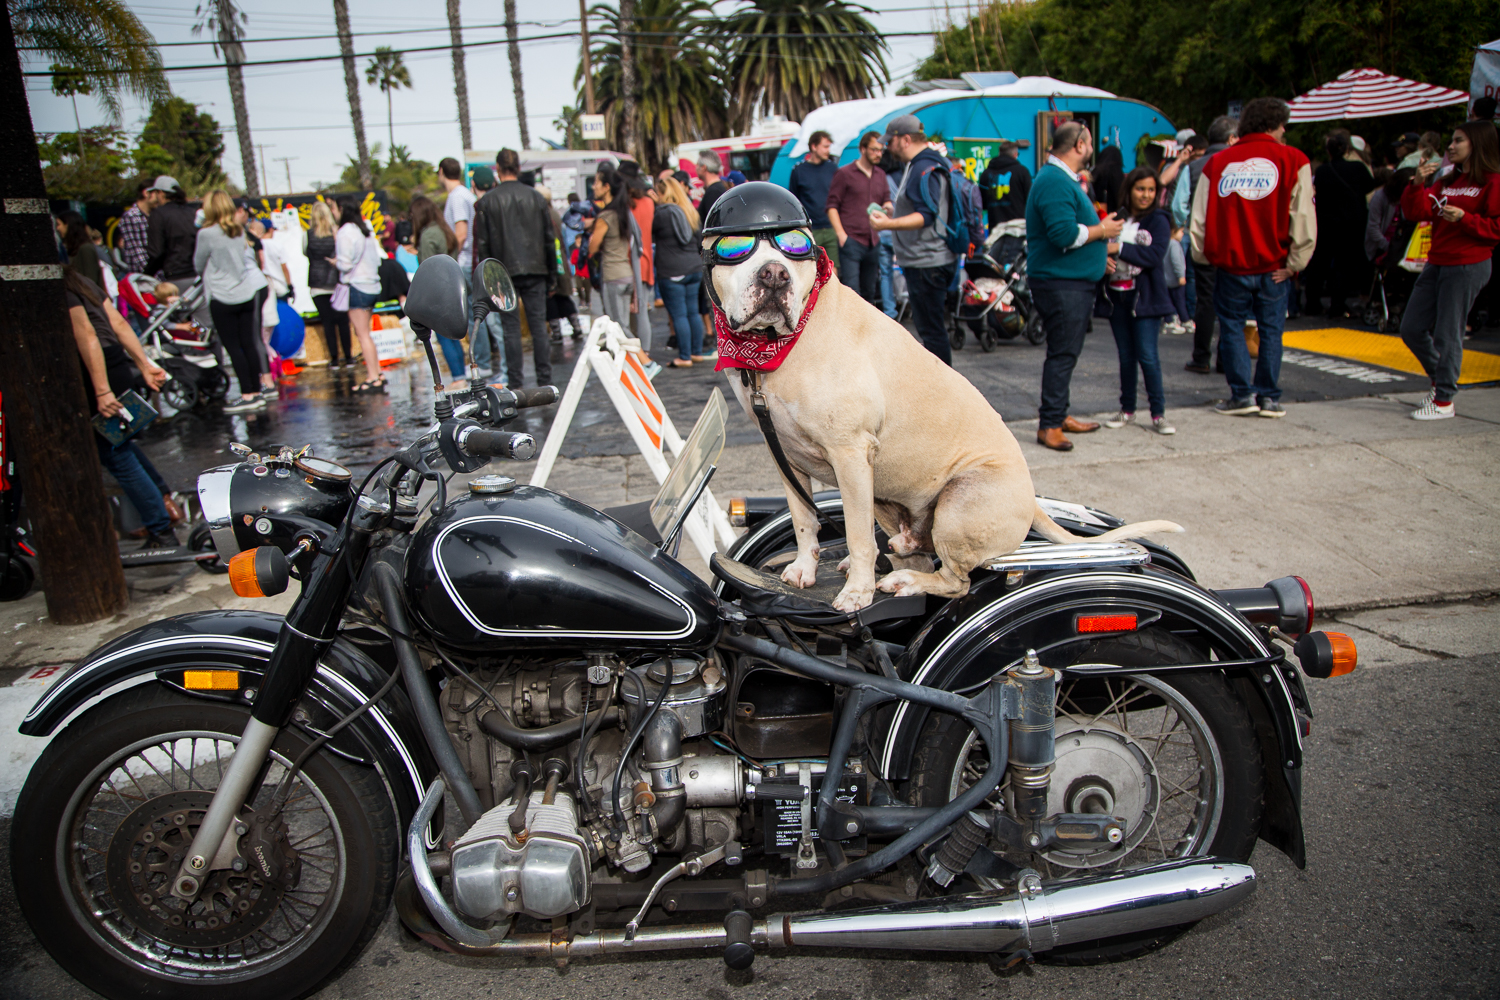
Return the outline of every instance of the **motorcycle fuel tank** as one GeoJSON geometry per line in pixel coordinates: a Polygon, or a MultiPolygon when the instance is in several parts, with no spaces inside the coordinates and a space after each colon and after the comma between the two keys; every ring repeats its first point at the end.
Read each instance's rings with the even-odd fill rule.
{"type": "Polygon", "coordinates": [[[693,573],[625,526],[589,506],[541,488],[520,486],[503,493],[469,495],[450,503],[418,529],[406,558],[407,599],[424,626],[445,643],[476,651],[490,649],[632,647],[691,649],[711,647],[718,634],[717,598],[693,573]]]}

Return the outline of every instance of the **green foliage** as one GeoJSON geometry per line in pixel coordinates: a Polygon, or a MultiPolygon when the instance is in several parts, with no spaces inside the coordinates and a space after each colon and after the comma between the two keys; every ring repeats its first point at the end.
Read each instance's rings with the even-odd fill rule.
{"type": "Polygon", "coordinates": [[[112,127],[95,127],[76,133],[60,133],[49,139],[39,139],[38,148],[49,198],[105,203],[134,200],[134,191],[130,189],[133,164],[124,132],[112,127]]]}
{"type": "MultiPolygon", "coordinates": [[[[636,96],[636,131],[651,168],[667,163],[671,150],[680,142],[723,136],[728,130],[725,90],[717,71],[723,59],[707,45],[710,6],[698,0],[638,0],[634,21],[635,30],[643,34],[633,42],[639,84],[636,96]]],[[[604,29],[591,36],[591,61],[597,110],[605,116],[609,144],[614,144],[623,116],[618,11],[597,5],[589,13],[606,21],[604,29]]],[[[574,77],[581,90],[582,66],[574,77]]]]}
{"type": "Polygon", "coordinates": [[[121,119],[121,89],[143,100],[165,99],[170,93],[155,39],[123,0],[5,0],[19,51],[31,51],[68,68],[74,89],[85,85],[91,90],[73,89],[74,94],[93,93],[114,122],[121,119]]]}
{"type": "Polygon", "coordinates": [[[573,149],[584,149],[584,141],[581,136],[579,117],[583,113],[583,109],[565,105],[562,109],[561,114],[553,120],[552,127],[562,133],[562,144],[564,148],[573,149]]]}
{"type": "Polygon", "coordinates": [[[366,70],[366,83],[377,87],[388,94],[393,90],[412,86],[410,75],[404,64],[402,54],[388,46],[376,46],[375,55],[368,64],[366,70]]]}
{"type": "MultiPolygon", "coordinates": [[[[952,78],[965,71],[1010,69],[1020,75],[1049,75],[1145,101],[1162,109],[1175,124],[1202,129],[1231,102],[1269,94],[1287,99],[1331,80],[1348,69],[1370,67],[1423,82],[1467,90],[1474,45],[1500,35],[1500,5],[1490,0],[1423,0],[1422,4],[1387,0],[1163,0],[1149,5],[1127,0],[1037,0],[1033,4],[1001,1],[938,34],[932,56],[915,71],[918,79],[952,78]]],[[[1463,115],[1458,109],[1361,121],[1357,129],[1368,137],[1381,137],[1410,128],[1437,127],[1463,115]]],[[[1327,124],[1294,129],[1291,139],[1321,137],[1327,124]]]]}
{"type": "Polygon", "coordinates": [[[754,0],[749,5],[731,13],[712,27],[715,47],[724,53],[724,78],[730,85],[735,128],[746,130],[757,113],[779,113],[798,121],[823,104],[872,96],[878,85],[890,80],[884,57],[889,47],[865,15],[871,9],[838,0],[754,0]]]}
{"type": "MultiPolygon", "coordinates": [[[[380,158],[381,147],[378,142],[371,149],[372,189],[386,192],[385,207],[392,214],[404,213],[409,207],[411,199],[418,194],[425,194],[440,202],[441,198],[436,196],[443,190],[436,167],[429,162],[412,158],[407,148],[402,145],[393,145],[390,157],[383,163],[380,158]]],[[[333,194],[371,190],[360,183],[359,164],[351,157],[337,182],[322,188],[322,193],[333,194]]]]}
{"type": "Polygon", "coordinates": [[[200,113],[196,105],[179,97],[153,103],[135,152],[136,168],[140,174],[153,176],[163,173],[176,177],[189,195],[196,195],[200,187],[207,189],[223,186],[226,179],[220,163],[225,147],[219,123],[209,113],[200,113]],[[167,164],[166,168],[161,167],[164,158],[167,164]]]}
{"type": "Polygon", "coordinates": [[[52,93],[57,96],[72,97],[79,95],[89,95],[93,93],[93,83],[87,75],[74,68],[54,63],[49,66],[49,71],[53,74],[51,86],[52,93]]]}

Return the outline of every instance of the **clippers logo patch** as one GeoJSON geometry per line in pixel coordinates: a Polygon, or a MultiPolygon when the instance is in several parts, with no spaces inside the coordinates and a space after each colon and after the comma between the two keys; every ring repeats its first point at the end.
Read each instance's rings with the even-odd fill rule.
{"type": "Polygon", "coordinates": [[[1225,197],[1234,194],[1251,201],[1257,201],[1265,198],[1276,190],[1279,180],[1279,171],[1274,162],[1266,158],[1255,157],[1227,165],[1218,182],[1218,196],[1225,197]]]}

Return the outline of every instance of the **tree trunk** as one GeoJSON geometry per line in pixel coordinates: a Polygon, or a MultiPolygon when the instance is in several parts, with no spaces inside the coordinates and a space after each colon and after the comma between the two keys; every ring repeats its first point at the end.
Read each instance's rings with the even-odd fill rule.
{"type": "Polygon", "coordinates": [[[359,180],[362,188],[367,191],[373,188],[370,155],[365,135],[358,79],[349,20],[347,0],[333,0],[333,4],[346,85],[346,91],[356,143],[359,180]]]}
{"type": "Polygon", "coordinates": [[[524,149],[530,149],[529,125],[526,111],[520,52],[518,40],[518,29],[515,0],[505,0],[506,25],[510,65],[521,144],[524,149]]]}
{"type": "Polygon", "coordinates": [[[395,147],[394,141],[393,124],[392,98],[391,93],[392,88],[387,88],[386,91],[388,107],[388,137],[390,145],[388,152],[388,161],[395,147]]]}
{"type": "Polygon", "coordinates": [[[6,332],[0,339],[0,392],[4,400],[8,459],[14,454],[40,559],[48,615],[55,624],[74,626],[107,617],[127,608],[128,594],[104,495],[90,412],[65,301],[43,179],[16,44],[9,18],[0,19],[0,142],[11,153],[0,160],[0,315],[5,316],[6,332]]]}
{"type": "Polygon", "coordinates": [[[621,151],[635,158],[645,173],[647,167],[638,149],[637,106],[638,73],[634,55],[634,41],[636,0],[619,0],[619,22],[621,54],[620,76],[622,116],[618,137],[621,151]]]}
{"type": "Polygon", "coordinates": [[[242,65],[245,59],[243,48],[225,24],[233,24],[233,20],[226,20],[225,13],[232,14],[232,10],[225,11],[226,5],[221,2],[219,41],[225,58],[238,139],[245,178],[245,194],[251,198],[260,197],[261,193],[253,142],[250,129],[245,93],[242,65]]]}
{"type": "Polygon", "coordinates": [[[447,0],[447,13],[450,29],[453,69],[462,145],[465,151],[472,149],[472,141],[469,104],[465,65],[465,56],[462,44],[460,13],[460,0],[447,0]]]}

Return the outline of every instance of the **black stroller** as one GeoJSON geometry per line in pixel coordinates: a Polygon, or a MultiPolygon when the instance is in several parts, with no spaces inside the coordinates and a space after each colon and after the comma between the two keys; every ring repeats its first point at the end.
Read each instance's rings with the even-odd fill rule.
{"type": "Polygon", "coordinates": [[[999,341],[1022,336],[1031,344],[1041,344],[1045,338],[1040,314],[1033,305],[1026,274],[1025,220],[1020,219],[998,224],[965,262],[962,279],[950,316],[950,344],[955,351],[964,345],[967,332],[972,332],[984,352],[992,351],[999,341]]]}
{"type": "Polygon", "coordinates": [[[1381,333],[1399,332],[1404,306],[1415,283],[1416,275],[1404,262],[1405,253],[1417,223],[1399,219],[1394,223],[1386,250],[1374,259],[1374,275],[1363,318],[1363,323],[1381,333]]]}
{"type": "Polygon", "coordinates": [[[169,379],[160,389],[161,399],[174,411],[188,411],[206,403],[223,401],[230,387],[230,381],[224,370],[221,351],[215,334],[193,320],[193,314],[201,305],[205,293],[200,280],[181,290],[180,299],[170,308],[160,309],[139,338],[147,355],[167,372],[169,379]]]}

